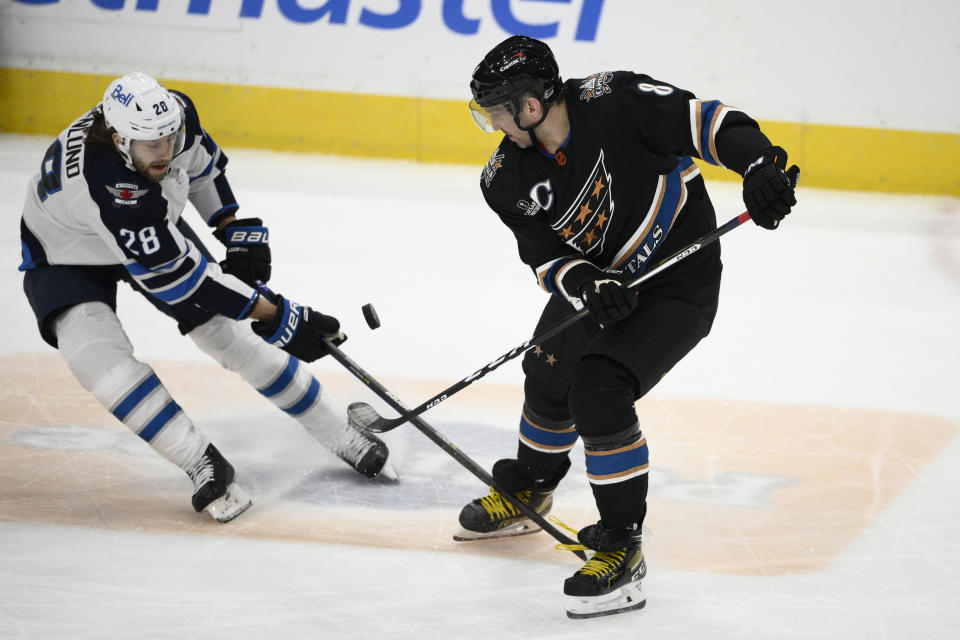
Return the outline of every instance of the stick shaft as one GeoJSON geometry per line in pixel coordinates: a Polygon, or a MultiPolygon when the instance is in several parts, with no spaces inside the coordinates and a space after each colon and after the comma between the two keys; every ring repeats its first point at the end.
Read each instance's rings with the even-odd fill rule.
{"type": "MultiPolygon", "coordinates": [[[[432,408],[504,364],[564,330],[587,315],[589,311],[585,308],[573,313],[518,346],[409,411],[400,411],[401,415],[393,419],[385,420],[372,430],[379,432],[388,431],[432,408]]],[[[749,213],[744,212],[716,229],[706,234],[691,244],[663,260],[656,266],[630,282],[627,286],[634,288],[715,241],[720,237],[750,219],[749,213]]]]}
{"type": "MultiPolygon", "coordinates": [[[[501,489],[492,476],[450,441],[419,417],[413,415],[409,421],[419,430],[486,485],[492,487],[522,513],[537,524],[546,532],[563,544],[576,544],[534,510],[512,494],[501,489]]],[[[402,414],[406,414],[407,410],[399,399],[385,387],[367,373],[338,347],[326,340],[330,354],[358,379],[395,410],[402,414]]],[[[586,556],[583,552],[574,550],[577,556],[585,560],[586,556]]]]}

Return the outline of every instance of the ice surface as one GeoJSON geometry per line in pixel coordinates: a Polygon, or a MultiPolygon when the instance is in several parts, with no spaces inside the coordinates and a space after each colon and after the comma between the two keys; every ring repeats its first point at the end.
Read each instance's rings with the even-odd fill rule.
{"type": "MultiPolygon", "coordinates": [[[[960,214],[957,199],[799,190],[800,206],[776,234],[748,225],[724,237],[724,282],[719,315],[711,335],[638,406],[652,461],[645,610],[586,622],[566,619],[560,585],[578,562],[543,533],[503,542],[455,543],[450,539],[460,505],[486,491],[476,479],[409,425],[386,435],[402,479],[398,484],[368,482],[354,474],[234,376],[219,369],[137,295],[121,290],[120,314],[141,358],[152,363],[175,397],[235,465],[255,507],[224,526],[191,512],[188,480],[117,423],[79,387],[39,335],[20,287],[18,219],[23,196],[48,140],[4,135],[0,139],[0,207],[9,233],[0,240],[6,303],[0,309],[0,632],[1,638],[498,638],[926,638],[960,638],[960,481],[960,398],[960,214]]],[[[518,258],[512,236],[481,203],[478,169],[232,150],[228,172],[244,214],[262,216],[271,227],[275,290],[340,318],[350,338],[343,349],[412,407],[528,338],[545,297],[518,258]],[[372,301],[384,325],[371,333],[359,309],[372,301]]],[[[424,416],[432,425],[484,466],[513,453],[522,374],[513,362],[424,416]]],[[[595,517],[578,447],[572,471],[557,493],[556,515],[577,528],[595,517]]],[[[311,366],[339,404],[362,399],[394,415],[329,358],[311,366]]],[[[721,221],[742,211],[735,183],[709,184],[721,221]]]]}

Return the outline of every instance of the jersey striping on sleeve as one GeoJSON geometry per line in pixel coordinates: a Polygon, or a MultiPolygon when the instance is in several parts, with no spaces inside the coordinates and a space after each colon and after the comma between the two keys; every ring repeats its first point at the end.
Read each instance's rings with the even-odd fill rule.
{"type": "Polygon", "coordinates": [[[732,112],[739,112],[739,110],[728,106],[716,100],[706,101],[695,99],[690,99],[690,108],[691,137],[698,156],[708,163],[726,168],[719,158],[716,146],[716,136],[720,129],[726,116],[732,112]]]}

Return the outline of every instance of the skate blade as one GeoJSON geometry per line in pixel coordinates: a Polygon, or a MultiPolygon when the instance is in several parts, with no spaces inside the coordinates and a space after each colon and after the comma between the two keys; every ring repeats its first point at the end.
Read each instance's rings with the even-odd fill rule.
{"type": "Polygon", "coordinates": [[[567,617],[574,619],[584,619],[612,615],[641,609],[645,606],[646,600],[641,583],[638,579],[612,593],[599,596],[590,597],[582,596],[567,596],[567,617]]]}
{"type": "Polygon", "coordinates": [[[494,531],[485,533],[473,531],[466,529],[461,526],[453,535],[453,540],[458,541],[468,541],[514,537],[532,534],[536,533],[542,530],[539,526],[529,520],[525,520],[494,531]]]}
{"type": "Polygon", "coordinates": [[[229,522],[244,512],[252,505],[252,501],[247,493],[234,482],[228,486],[224,495],[212,501],[204,510],[214,519],[222,523],[229,522]]]}

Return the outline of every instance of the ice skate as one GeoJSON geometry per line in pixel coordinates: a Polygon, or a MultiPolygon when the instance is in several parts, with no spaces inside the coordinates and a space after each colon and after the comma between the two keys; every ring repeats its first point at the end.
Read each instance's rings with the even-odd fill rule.
{"type": "Polygon", "coordinates": [[[644,608],[646,601],[641,582],[646,573],[639,528],[629,529],[608,529],[599,523],[584,528],[577,536],[582,545],[575,545],[580,549],[596,551],[591,558],[572,576],[564,582],[568,618],[590,618],[615,614],[644,608]]]}
{"type": "MultiPolygon", "coordinates": [[[[459,516],[460,528],[452,535],[455,541],[464,541],[509,537],[532,534],[540,531],[541,527],[522,513],[499,492],[491,487],[490,494],[477,499],[463,507],[459,516]]],[[[503,489],[509,491],[541,516],[546,516],[552,508],[554,490],[570,463],[568,463],[548,481],[533,481],[520,471],[516,460],[504,459],[494,464],[493,477],[503,489]]]]}
{"type": "Polygon", "coordinates": [[[333,451],[338,457],[363,475],[369,478],[381,477],[396,482],[399,478],[398,473],[389,460],[389,450],[386,444],[378,437],[355,424],[351,416],[348,425],[343,434],[336,442],[333,451]]]}
{"type": "Polygon", "coordinates": [[[251,506],[252,502],[247,493],[234,482],[234,468],[220,453],[211,443],[194,467],[186,471],[194,483],[195,491],[191,501],[196,512],[206,512],[218,522],[227,522],[237,517],[251,506]]]}
{"type": "MultiPolygon", "coordinates": [[[[492,488],[490,494],[475,500],[462,509],[459,517],[460,527],[453,535],[453,540],[460,541],[509,537],[532,534],[541,530],[540,526],[525,516],[496,490],[492,488]]],[[[552,491],[545,495],[527,490],[513,494],[541,515],[546,516],[552,507],[552,491]]]]}

